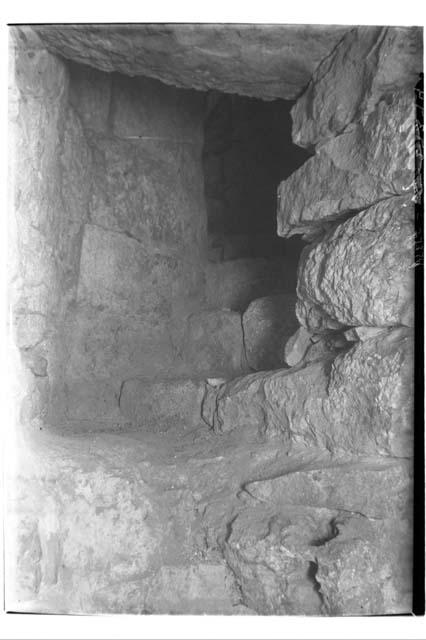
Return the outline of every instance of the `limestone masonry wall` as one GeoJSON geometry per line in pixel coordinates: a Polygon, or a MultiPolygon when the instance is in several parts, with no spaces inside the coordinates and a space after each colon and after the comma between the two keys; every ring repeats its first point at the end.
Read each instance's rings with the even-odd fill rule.
{"type": "Polygon", "coordinates": [[[150,383],[154,380],[209,375],[233,376],[249,371],[244,352],[242,320],[240,314],[256,296],[294,290],[294,256],[244,259],[220,266],[207,261],[207,225],[202,158],[206,93],[177,89],[150,78],[131,78],[63,61],[48,53],[33,32],[20,29],[13,33],[12,91],[14,108],[14,190],[17,214],[17,252],[20,261],[13,304],[18,344],[25,363],[27,395],[21,421],[34,427],[46,424],[55,429],[113,429],[130,427],[119,406],[123,384],[136,377],[150,383]],[[212,311],[200,337],[194,333],[194,327],[206,319],[205,310],[212,311]]]}

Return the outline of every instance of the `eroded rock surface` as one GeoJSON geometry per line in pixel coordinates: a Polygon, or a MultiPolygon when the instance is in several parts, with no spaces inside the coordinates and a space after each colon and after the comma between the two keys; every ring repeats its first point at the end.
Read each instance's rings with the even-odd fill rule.
{"type": "Polygon", "coordinates": [[[213,415],[209,421],[218,433],[239,429],[243,435],[257,439],[279,438],[289,451],[295,444],[322,447],[332,451],[344,451],[354,454],[408,456],[412,454],[413,350],[412,336],[409,330],[399,329],[384,334],[355,346],[334,359],[319,360],[307,365],[277,372],[253,374],[222,385],[216,392],[213,415]]]}
{"type": "Polygon", "coordinates": [[[398,613],[410,608],[410,583],[411,551],[405,537],[412,526],[412,465],[406,461],[385,463],[372,460],[365,462],[334,464],[317,468],[310,466],[275,477],[246,484],[244,488],[256,501],[246,500],[248,506],[232,523],[231,533],[224,544],[225,556],[242,586],[242,592],[248,604],[256,602],[257,610],[264,614],[279,612],[285,614],[325,614],[338,615],[348,611],[355,615],[365,615],[377,611],[398,613]]]}
{"type": "Polygon", "coordinates": [[[411,95],[422,68],[423,43],[421,29],[417,27],[384,27],[363,26],[353,29],[344,36],[332,53],[323,60],[316,70],[304,94],[298,100],[292,111],[293,123],[293,139],[299,145],[306,146],[318,143],[341,133],[349,123],[372,111],[381,98],[399,90],[407,90],[411,95]]]}
{"type": "Polygon", "coordinates": [[[323,597],[325,610],[331,615],[371,615],[374,611],[391,612],[397,614],[412,609],[412,597],[410,584],[412,568],[412,554],[410,546],[406,542],[412,528],[412,522],[408,519],[403,520],[397,519],[374,520],[355,515],[343,514],[335,523],[337,534],[333,539],[317,551],[316,561],[318,568],[315,576],[323,597]]]}
{"type": "Polygon", "coordinates": [[[305,250],[300,261],[297,290],[298,298],[296,313],[302,325],[314,332],[327,331],[338,327],[363,325],[381,327],[400,325],[413,326],[414,320],[414,271],[414,209],[411,199],[400,197],[386,200],[362,212],[339,225],[320,242],[305,250]]]}
{"type": "Polygon", "coordinates": [[[381,101],[374,111],[364,116],[362,122],[348,126],[344,133],[329,140],[319,147],[316,154],[279,186],[278,234],[285,237],[297,234],[311,234],[326,229],[336,220],[343,220],[347,216],[387,198],[414,190],[414,94],[395,93],[381,101]]]}

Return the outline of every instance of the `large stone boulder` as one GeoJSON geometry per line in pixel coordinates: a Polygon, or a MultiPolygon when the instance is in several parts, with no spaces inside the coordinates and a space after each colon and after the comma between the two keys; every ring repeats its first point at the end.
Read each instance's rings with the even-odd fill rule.
{"type": "Polygon", "coordinates": [[[298,445],[323,448],[333,452],[348,452],[352,454],[374,454],[396,456],[408,456],[412,454],[413,433],[412,429],[413,383],[413,343],[411,331],[401,328],[381,334],[375,338],[357,344],[350,350],[333,359],[319,360],[309,365],[276,372],[253,374],[219,386],[215,393],[215,400],[207,402],[205,418],[219,434],[236,429],[250,438],[264,439],[279,438],[288,451],[298,445]]]}
{"type": "Polygon", "coordinates": [[[342,132],[349,123],[372,110],[382,97],[402,89],[412,95],[422,68],[422,30],[418,27],[382,27],[364,26],[353,29],[344,36],[330,56],[326,57],[317,68],[305,92],[297,101],[292,110],[294,142],[301,146],[308,146],[322,142],[342,132]]]}
{"type": "Polygon", "coordinates": [[[362,122],[351,125],[340,135],[326,142],[317,149],[317,153],[280,185],[278,192],[278,234],[285,237],[300,234],[310,235],[335,224],[335,221],[387,198],[414,190],[414,149],[415,119],[413,94],[396,93],[381,101],[374,110],[363,118],[362,122]]]}
{"type": "Polygon", "coordinates": [[[414,216],[413,203],[409,197],[394,197],[386,200],[362,212],[339,225],[321,241],[304,251],[300,263],[297,289],[298,299],[296,313],[302,325],[314,332],[325,332],[338,327],[367,325],[377,327],[388,327],[398,325],[414,326],[414,216]]]}
{"type": "Polygon", "coordinates": [[[276,368],[283,364],[283,347],[286,341],[298,326],[298,322],[295,313],[295,308],[297,297],[293,294],[281,294],[257,299],[251,303],[243,315],[243,321],[244,341],[248,363],[255,370],[264,370],[276,368]]]}

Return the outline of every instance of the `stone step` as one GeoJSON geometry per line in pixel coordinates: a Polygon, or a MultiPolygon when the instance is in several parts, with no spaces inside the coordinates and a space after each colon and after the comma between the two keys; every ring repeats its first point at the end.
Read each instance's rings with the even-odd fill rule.
{"type": "Polygon", "coordinates": [[[186,379],[166,380],[154,382],[144,379],[133,378],[123,383],[119,401],[120,412],[131,423],[132,427],[148,431],[163,432],[175,429],[189,430],[197,426],[202,422],[201,409],[206,387],[204,381],[186,379]]]}
{"type": "Polygon", "coordinates": [[[256,373],[230,381],[209,392],[205,407],[205,420],[219,433],[239,430],[260,438],[278,438],[290,449],[297,445],[321,447],[335,453],[342,452],[359,455],[411,456],[413,451],[412,414],[413,379],[413,334],[408,328],[398,328],[362,342],[358,342],[350,350],[289,369],[256,373]]]}

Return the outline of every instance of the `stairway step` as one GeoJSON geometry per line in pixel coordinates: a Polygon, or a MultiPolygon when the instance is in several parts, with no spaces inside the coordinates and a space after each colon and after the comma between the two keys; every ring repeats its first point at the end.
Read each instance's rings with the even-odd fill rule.
{"type": "Polygon", "coordinates": [[[164,432],[174,428],[190,430],[201,423],[201,407],[205,392],[205,382],[188,379],[183,379],[156,381],[134,378],[123,383],[120,399],[120,410],[122,414],[133,426],[147,431],[164,432]]]}

